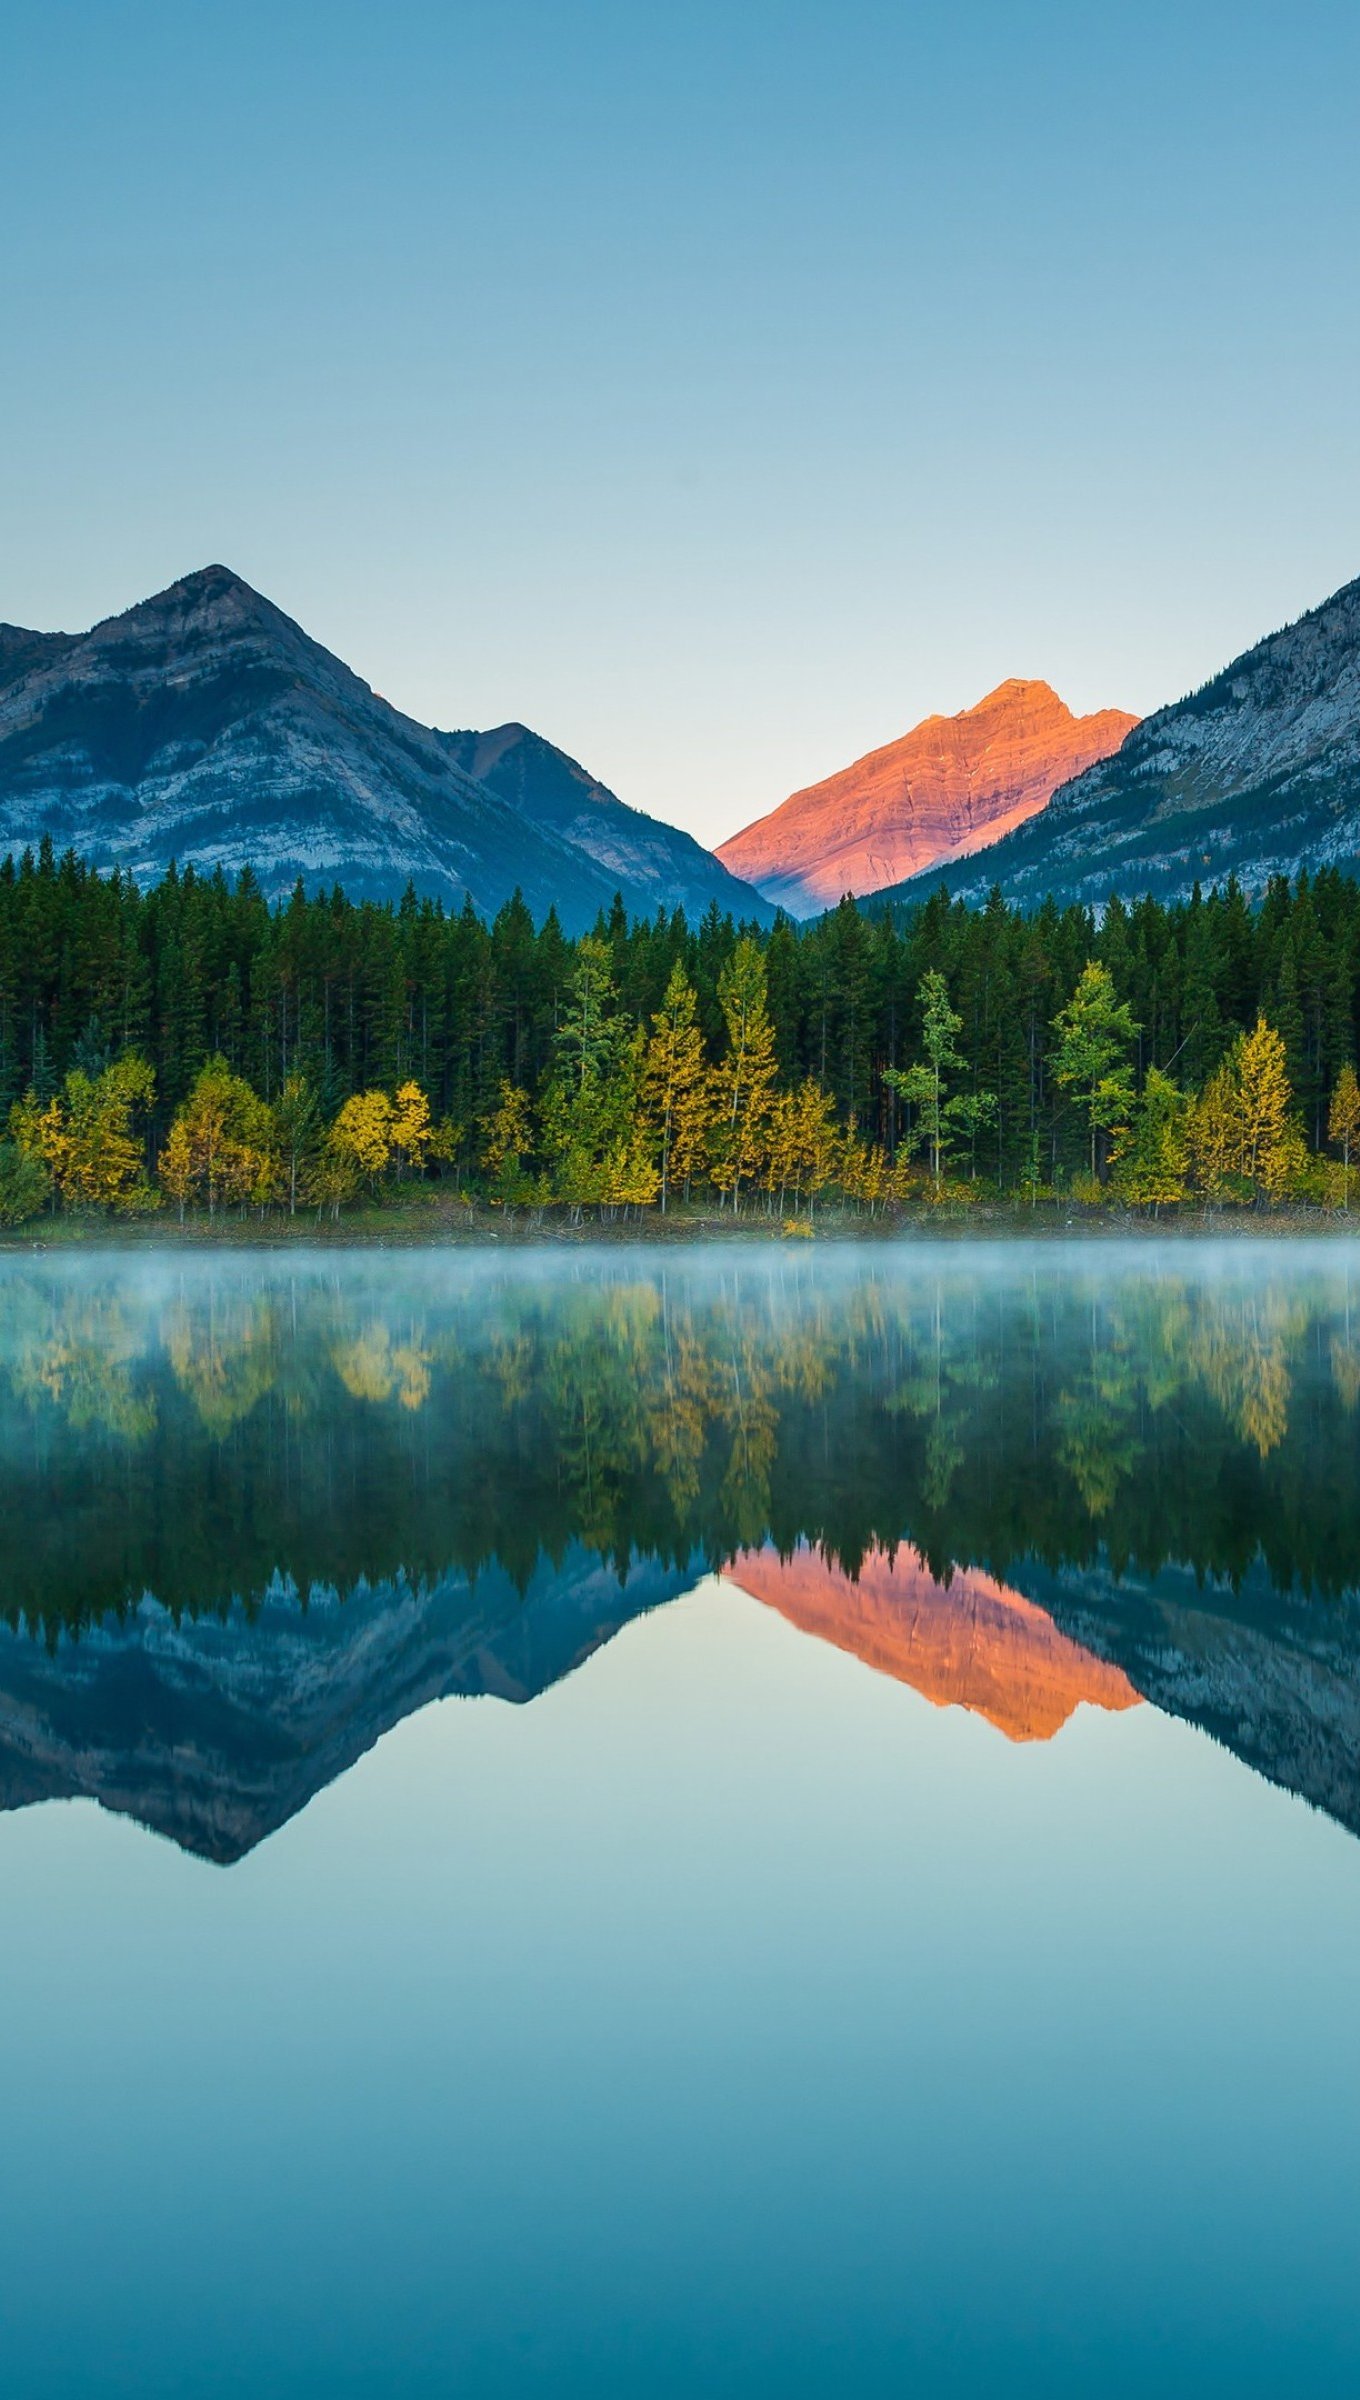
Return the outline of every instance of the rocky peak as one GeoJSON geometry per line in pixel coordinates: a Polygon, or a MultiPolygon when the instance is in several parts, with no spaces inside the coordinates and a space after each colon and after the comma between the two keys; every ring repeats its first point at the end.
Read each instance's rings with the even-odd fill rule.
{"type": "Polygon", "coordinates": [[[974,868],[961,850],[939,867],[950,890],[976,901],[994,880],[1020,905],[1035,905],[1047,895],[1099,908],[1114,893],[1171,900],[1235,875],[1248,895],[1260,892],[1272,877],[1331,867],[1360,872],[1360,584],[1359,579],[1237,658],[1197,691],[1146,718],[1118,750],[1074,771],[1051,805],[974,868]]]}
{"type": "Polygon", "coordinates": [[[804,1543],[783,1560],[773,1547],[742,1553],[724,1570],[729,1580],[798,1627],[918,1691],[935,1706],[958,1706],[982,1716],[1013,1742],[1051,1740],[1081,1703],[1116,1711],[1135,1705],[1140,1696],[1121,1671],[1060,1632],[1047,1612],[976,1568],[957,1569],[947,1585],[934,1577],[919,1553],[904,1543],[894,1552],[871,1550],[854,1578],[804,1543]]]}
{"type": "Polygon", "coordinates": [[[932,866],[986,847],[1042,809],[1061,784],[1119,746],[1138,721],[1118,709],[1077,718],[1050,685],[1039,679],[1010,678],[956,716],[932,715],[899,740],[863,757],[830,779],[792,795],[782,806],[718,848],[723,863],[798,916],[831,906],[847,891],[864,896],[932,866]]]}
{"type": "Polygon", "coordinates": [[[572,931],[590,924],[619,891],[635,913],[682,907],[696,922],[713,900],[739,917],[772,915],[768,905],[683,832],[626,807],[575,762],[520,724],[487,734],[445,735],[401,713],[238,574],[215,562],[79,636],[0,631],[0,858],[48,838],[102,868],[117,866],[148,882],[173,860],[205,872],[252,867],[268,897],[342,883],[352,899],[398,899],[408,885],[457,909],[467,898],[490,915],[518,889],[537,918],[553,906],[572,931]]]}

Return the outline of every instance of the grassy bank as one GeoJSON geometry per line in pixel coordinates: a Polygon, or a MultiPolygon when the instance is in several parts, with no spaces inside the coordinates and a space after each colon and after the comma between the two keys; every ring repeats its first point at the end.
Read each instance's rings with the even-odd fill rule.
{"type": "Polygon", "coordinates": [[[1360,1211],[1184,1207],[1159,1214],[1045,1199],[1036,1206],[986,1201],[966,1206],[900,1208],[870,1217],[862,1210],[828,1206],[809,1219],[781,1219],[757,1208],[740,1214],[709,1208],[588,1211],[496,1208],[431,1191],[346,1210],[339,1218],[309,1210],[292,1216],[276,1211],[190,1212],[182,1219],[169,1210],[123,1219],[67,1210],[0,1233],[0,1253],[62,1252],[114,1248],[141,1252],[211,1247],[380,1248],[730,1244],[834,1242],[1091,1238],[1355,1238],[1360,1235],[1360,1211]]]}

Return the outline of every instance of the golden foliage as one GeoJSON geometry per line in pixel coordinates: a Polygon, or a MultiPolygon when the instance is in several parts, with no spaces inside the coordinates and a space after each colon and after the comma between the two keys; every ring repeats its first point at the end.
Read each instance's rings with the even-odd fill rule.
{"type": "Polygon", "coordinates": [[[158,1196],[146,1177],[142,1142],[135,1128],[135,1119],[150,1109],[156,1092],[153,1069],[138,1054],[130,1052],[94,1077],[77,1068],[66,1077],[61,1095],[42,1107],[31,1093],[11,1111],[10,1131],[20,1151],[42,1162],[67,1207],[128,1214],[155,1207],[158,1196]]]}

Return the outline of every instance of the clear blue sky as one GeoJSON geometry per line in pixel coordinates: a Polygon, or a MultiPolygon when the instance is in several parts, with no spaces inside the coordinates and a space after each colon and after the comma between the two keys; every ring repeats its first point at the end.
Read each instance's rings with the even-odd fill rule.
{"type": "Polygon", "coordinates": [[[637,803],[717,840],[804,782],[1014,673],[1048,676],[1075,706],[1151,707],[1196,683],[1239,648],[1360,572],[1360,12],[1353,6],[797,5],[325,0],[7,0],[0,18],[0,617],[77,628],[218,557],[239,569],[404,708],[446,726],[525,717],[637,803]]]}

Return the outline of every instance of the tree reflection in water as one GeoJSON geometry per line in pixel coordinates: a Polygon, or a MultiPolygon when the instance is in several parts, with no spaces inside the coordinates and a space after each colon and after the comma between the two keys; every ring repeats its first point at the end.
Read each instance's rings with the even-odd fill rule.
{"type": "Polygon", "coordinates": [[[719,1567],[808,1629],[1014,1730],[1053,1731],[1064,1691],[1117,1707],[1142,1691],[1211,1725],[1262,1767],[1360,1824],[1340,1752],[1352,1736],[1360,1550],[1360,1345],[1344,1252],[1260,1246],[950,1248],[904,1245],[841,1251],[530,1255],[495,1263],[440,1257],[208,1257],[156,1272],[111,1259],[7,1262],[0,1272],[0,1526],[10,1719],[18,1686],[60,1789],[60,1691],[79,1685],[98,1734],[100,1658],[155,1655],[160,1625],[183,1622],[187,1685],[223,1691],[233,1645],[289,1651],[288,1620],[315,1614],[308,1674],[330,1656],[353,1740],[298,1721],[287,1739],[329,1773],[420,1696],[459,1687],[530,1694],[629,1616],[719,1567]],[[356,1705],[347,1658],[362,1617],[379,1689],[356,1705]],[[1326,1769],[1300,1767],[1320,1711],[1333,1727],[1326,1769]],[[402,1625],[400,1675],[372,1630],[385,1614],[402,1625]]]}

